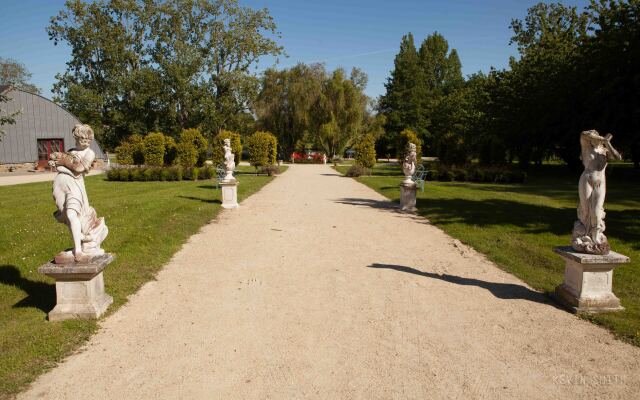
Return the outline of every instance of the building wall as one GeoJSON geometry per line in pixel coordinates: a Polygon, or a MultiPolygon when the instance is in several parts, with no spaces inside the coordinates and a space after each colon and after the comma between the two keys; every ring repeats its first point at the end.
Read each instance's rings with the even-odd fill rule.
{"type": "MultiPolygon", "coordinates": [[[[4,135],[0,140],[0,164],[13,164],[33,162],[37,160],[37,139],[54,138],[64,138],[65,151],[75,147],[75,140],[71,132],[74,126],[80,122],[77,118],[60,106],[41,96],[15,89],[5,93],[11,100],[3,104],[3,114],[5,106],[8,114],[18,110],[22,110],[21,114],[16,117],[16,124],[3,125],[4,135]]],[[[105,155],[95,139],[90,147],[95,151],[97,159],[104,159],[105,155]]]]}

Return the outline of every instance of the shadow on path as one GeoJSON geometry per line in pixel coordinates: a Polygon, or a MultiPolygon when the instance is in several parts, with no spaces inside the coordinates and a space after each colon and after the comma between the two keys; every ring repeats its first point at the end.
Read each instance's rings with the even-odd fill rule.
{"type": "Polygon", "coordinates": [[[56,297],[55,285],[43,282],[33,281],[22,277],[19,269],[13,265],[0,265],[0,284],[14,286],[25,292],[28,296],[13,305],[14,308],[21,307],[34,307],[39,309],[46,313],[52,310],[55,305],[56,297]]]}
{"type": "Polygon", "coordinates": [[[377,200],[366,198],[343,198],[341,199],[333,200],[337,203],[364,207],[368,207],[380,210],[394,214],[400,217],[409,218],[417,222],[425,224],[432,224],[424,216],[420,216],[413,213],[404,212],[399,209],[399,204],[390,200],[377,200]]]}
{"type": "Polygon", "coordinates": [[[367,268],[385,269],[389,269],[417,275],[465,286],[474,286],[486,289],[490,292],[497,298],[508,300],[517,299],[521,299],[551,305],[561,309],[553,303],[545,293],[541,293],[530,289],[524,286],[516,284],[491,282],[470,278],[465,278],[453,275],[445,274],[438,274],[429,272],[425,272],[406,266],[374,263],[367,268]]]}

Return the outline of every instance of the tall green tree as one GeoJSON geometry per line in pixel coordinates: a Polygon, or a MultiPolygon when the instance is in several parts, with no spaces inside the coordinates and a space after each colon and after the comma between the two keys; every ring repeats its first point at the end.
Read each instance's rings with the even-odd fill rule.
{"type": "Polygon", "coordinates": [[[15,117],[21,113],[18,111],[10,112],[6,112],[4,104],[12,100],[4,93],[0,92],[0,141],[4,135],[4,131],[2,128],[3,125],[15,124],[15,117]]]}
{"type": "Polygon", "coordinates": [[[281,158],[287,158],[294,151],[296,144],[307,134],[314,129],[313,108],[317,103],[322,89],[323,82],[326,77],[326,72],[322,64],[314,64],[308,65],[300,63],[290,69],[277,70],[272,68],[265,71],[261,80],[261,89],[254,104],[254,108],[258,119],[257,126],[276,135],[282,153],[281,158]]]}
{"type": "Polygon", "coordinates": [[[315,124],[317,131],[316,141],[321,149],[330,156],[342,156],[347,147],[351,146],[362,131],[366,105],[368,100],[363,91],[366,84],[366,76],[360,70],[354,70],[348,79],[343,69],[339,68],[324,80],[316,106],[313,108],[315,124]]]}
{"type": "Polygon", "coordinates": [[[239,6],[236,0],[100,0],[93,2],[69,0],[62,11],[52,19],[48,32],[54,43],[67,43],[71,48],[72,56],[64,73],[58,75],[54,93],[59,101],[86,122],[90,123],[110,146],[129,134],[159,130],[176,136],[183,129],[200,127],[210,138],[223,128],[245,123],[250,103],[256,95],[258,81],[250,69],[262,55],[282,55],[282,49],[272,37],[277,34],[275,24],[267,9],[256,10],[239,6]]]}
{"type": "Polygon", "coordinates": [[[31,93],[40,94],[40,89],[30,82],[32,75],[28,70],[24,64],[12,59],[0,57],[0,86],[8,85],[31,93]]]}
{"type": "Polygon", "coordinates": [[[405,128],[410,128],[421,134],[426,134],[426,123],[423,119],[424,114],[422,108],[426,91],[424,75],[419,63],[418,53],[415,46],[413,35],[409,33],[402,38],[399,52],[394,59],[394,68],[385,86],[386,92],[379,100],[379,112],[385,115],[387,121],[385,129],[391,137],[390,141],[405,128]]]}

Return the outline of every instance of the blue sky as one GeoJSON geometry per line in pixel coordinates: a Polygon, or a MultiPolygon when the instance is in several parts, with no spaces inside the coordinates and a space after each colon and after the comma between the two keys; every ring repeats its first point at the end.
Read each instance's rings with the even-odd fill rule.
{"type": "MultiPolygon", "coordinates": [[[[372,0],[327,0],[323,1],[285,0],[240,0],[240,4],[255,8],[268,7],[283,37],[279,41],[290,57],[280,60],[279,67],[287,67],[299,62],[324,62],[330,71],[341,66],[349,70],[355,66],[365,71],[370,78],[366,93],[374,98],[384,93],[384,84],[389,77],[402,35],[412,31],[417,47],[425,37],[436,30],[445,36],[450,46],[458,50],[465,75],[480,71],[487,71],[490,66],[505,68],[510,55],[516,55],[516,49],[508,44],[511,33],[509,25],[512,18],[524,18],[527,8],[537,1],[517,0],[399,0],[394,1],[372,0]]],[[[71,57],[67,46],[54,46],[45,30],[51,17],[63,8],[64,0],[0,0],[2,19],[0,26],[0,56],[15,59],[25,64],[33,74],[33,82],[42,89],[43,95],[50,97],[55,74],[65,70],[65,63],[71,57]]],[[[583,7],[588,4],[588,0],[564,0],[563,4],[583,7]]],[[[258,67],[258,72],[272,64],[274,60],[264,59],[258,67]]]]}

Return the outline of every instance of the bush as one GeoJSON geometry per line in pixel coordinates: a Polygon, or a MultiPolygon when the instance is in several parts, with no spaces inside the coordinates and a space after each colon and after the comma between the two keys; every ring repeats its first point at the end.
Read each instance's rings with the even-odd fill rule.
{"type": "Polygon", "coordinates": [[[277,138],[269,132],[257,131],[247,139],[246,143],[249,154],[249,161],[253,166],[258,167],[268,165],[272,165],[276,163],[277,151],[277,138]]]}
{"type": "Polygon", "coordinates": [[[216,171],[214,167],[209,166],[205,166],[205,167],[200,168],[200,178],[203,179],[210,179],[216,176],[216,171]]]}
{"type": "Polygon", "coordinates": [[[164,165],[170,166],[175,164],[177,159],[177,146],[174,138],[169,136],[165,136],[165,146],[164,161],[164,165]]]}
{"type": "Polygon", "coordinates": [[[121,168],[123,169],[119,169],[119,173],[118,178],[120,181],[128,181],[130,176],[129,171],[127,168],[121,168]]]}
{"type": "Polygon", "coordinates": [[[110,181],[117,181],[119,177],[119,169],[117,168],[112,168],[107,171],[107,179],[110,181]]]}
{"type": "Polygon", "coordinates": [[[195,162],[191,165],[186,165],[186,161],[180,161],[181,165],[188,167],[189,166],[202,166],[206,160],[208,146],[208,142],[198,129],[192,128],[183,130],[180,135],[180,142],[178,145],[178,158],[180,158],[180,148],[182,147],[186,153],[182,153],[190,162],[192,157],[191,154],[191,150],[185,150],[188,146],[185,144],[191,144],[195,150],[195,162]]]}
{"type": "Polygon", "coordinates": [[[174,181],[179,181],[183,180],[183,175],[184,171],[182,166],[175,166],[167,169],[169,173],[169,180],[174,181]]]}
{"type": "Polygon", "coordinates": [[[151,132],[146,135],[143,140],[143,146],[145,165],[156,166],[160,166],[164,165],[165,147],[165,138],[164,134],[157,132],[151,132]]]}
{"type": "Polygon", "coordinates": [[[358,177],[364,175],[370,175],[370,170],[367,168],[357,164],[354,164],[354,165],[350,167],[346,174],[346,176],[351,177],[358,177]]]}
{"type": "Polygon", "coordinates": [[[145,163],[143,137],[137,134],[133,134],[121,142],[121,143],[117,148],[116,146],[117,160],[118,164],[125,165],[141,165],[145,163]]]}
{"type": "Polygon", "coordinates": [[[375,140],[374,136],[370,134],[365,134],[356,146],[356,163],[366,168],[373,168],[376,163],[375,140]]]}
{"type": "Polygon", "coordinates": [[[214,165],[222,164],[225,162],[224,157],[224,152],[223,148],[224,144],[224,139],[230,139],[232,151],[236,165],[238,165],[241,159],[241,155],[243,148],[241,141],[241,137],[239,133],[234,132],[225,130],[221,130],[219,134],[214,137],[212,145],[212,157],[214,165]]]}
{"type": "Polygon", "coordinates": [[[199,176],[199,169],[196,167],[192,167],[194,168],[189,168],[185,169],[184,174],[184,179],[188,180],[197,181],[199,176]]]}
{"type": "Polygon", "coordinates": [[[452,132],[447,132],[438,141],[436,145],[439,160],[446,165],[465,165],[469,161],[468,156],[469,153],[464,141],[463,137],[452,132]]]}
{"type": "Polygon", "coordinates": [[[263,165],[265,166],[261,166],[258,173],[261,174],[265,174],[269,176],[273,176],[278,174],[279,172],[279,167],[276,165],[263,165]]]}
{"type": "Polygon", "coordinates": [[[194,167],[198,161],[198,151],[195,146],[191,142],[187,141],[181,142],[177,144],[177,157],[179,165],[188,168],[194,167]]]}
{"type": "Polygon", "coordinates": [[[398,160],[401,164],[406,156],[406,149],[409,143],[413,143],[416,145],[416,149],[417,159],[420,160],[422,155],[422,141],[418,138],[416,133],[409,129],[404,129],[399,135],[396,143],[397,147],[397,154],[398,160]]]}
{"type": "Polygon", "coordinates": [[[129,180],[134,181],[139,181],[143,180],[142,177],[142,170],[138,168],[133,168],[129,170],[129,180]]]}

